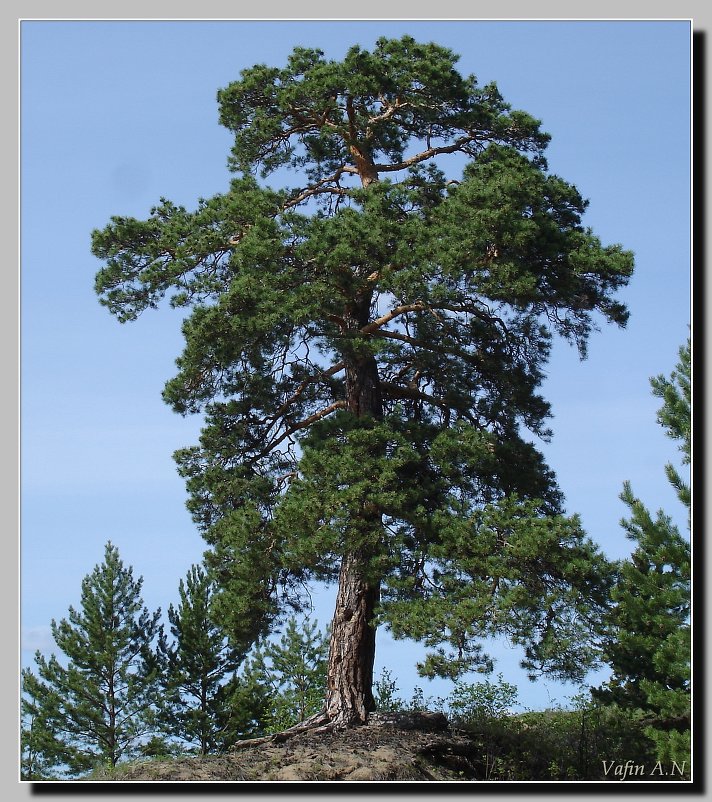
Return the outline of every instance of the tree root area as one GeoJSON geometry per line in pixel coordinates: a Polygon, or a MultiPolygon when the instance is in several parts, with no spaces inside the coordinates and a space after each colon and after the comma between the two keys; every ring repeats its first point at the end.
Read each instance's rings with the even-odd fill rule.
{"type": "Polygon", "coordinates": [[[239,742],[228,754],[220,756],[181,758],[135,764],[115,779],[134,781],[150,780],[200,782],[230,781],[255,782],[353,781],[450,781],[477,779],[476,759],[471,741],[464,735],[451,732],[443,715],[432,713],[410,713],[388,714],[371,714],[368,724],[357,726],[340,726],[320,715],[286,731],[272,736],[239,742]]]}

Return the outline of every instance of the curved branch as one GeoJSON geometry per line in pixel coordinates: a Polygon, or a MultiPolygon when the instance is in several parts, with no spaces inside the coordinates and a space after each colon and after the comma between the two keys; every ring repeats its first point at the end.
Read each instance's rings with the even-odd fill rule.
{"type": "Polygon", "coordinates": [[[408,304],[395,307],[388,313],[366,325],[359,330],[363,334],[370,334],[375,332],[380,329],[389,322],[397,317],[408,312],[417,311],[426,311],[429,307],[421,301],[417,301],[412,304],[408,304]]]}
{"type": "Polygon", "coordinates": [[[471,423],[477,425],[477,421],[473,416],[442,399],[423,392],[415,388],[382,381],[380,384],[382,391],[391,398],[398,399],[417,400],[450,412],[454,410],[471,423]]]}
{"type": "Polygon", "coordinates": [[[286,439],[296,432],[309,426],[339,409],[346,408],[346,400],[340,400],[317,412],[297,423],[291,425],[278,437],[265,446],[256,456],[255,459],[265,456],[269,453],[286,439]]]}
{"type": "Polygon", "coordinates": [[[381,97],[381,101],[386,109],[380,113],[368,119],[366,127],[365,139],[368,143],[372,139],[373,133],[373,125],[390,119],[400,110],[411,106],[411,104],[396,98],[392,105],[387,104],[381,97]]]}
{"type": "Polygon", "coordinates": [[[396,340],[411,345],[414,349],[419,349],[438,354],[446,353],[459,358],[473,365],[482,365],[482,359],[477,355],[440,341],[435,345],[424,340],[412,337],[402,333],[388,330],[379,330],[372,333],[374,337],[396,340]]]}
{"type": "Polygon", "coordinates": [[[435,156],[457,152],[477,139],[476,135],[471,134],[458,138],[452,145],[432,147],[398,163],[394,164],[376,164],[375,167],[378,172],[391,172],[403,170],[420,163],[435,156]]]}
{"type": "Polygon", "coordinates": [[[345,368],[345,364],[343,361],[334,365],[327,370],[321,372],[317,375],[304,379],[297,388],[291,397],[284,402],[272,417],[272,423],[268,429],[277,421],[302,394],[309,385],[325,377],[334,375],[345,368]]]}
{"type": "Polygon", "coordinates": [[[344,165],[338,169],[331,175],[320,180],[315,184],[300,191],[296,195],[285,202],[283,209],[292,208],[308,198],[319,194],[326,193],[341,195],[348,195],[350,190],[337,186],[327,186],[330,184],[336,184],[344,173],[349,174],[359,174],[355,167],[344,165]]]}

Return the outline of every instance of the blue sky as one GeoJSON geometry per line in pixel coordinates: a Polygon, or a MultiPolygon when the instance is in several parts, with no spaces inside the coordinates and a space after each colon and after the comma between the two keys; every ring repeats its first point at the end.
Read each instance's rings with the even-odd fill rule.
{"type": "MultiPolygon", "coordinates": [[[[354,42],[369,48],[378,36],[411,35],[448,46],[461,55],[459,69],[484,83],[495,79],[506,101],[537,116],[553,138],[548,151],[549,169],[575,184],[591,202],[585,220],[606,244],[619,242],[636,253],[636,275],[621,296],[632,314],[626,330],[607,328],[592,337],[586,362],[562,341],[555,346],[543,393],[553,405],[553,442],[541,446],[565,493],[568,511],[579,513],[590,536],[613,558],[631,552],[618,522],[626,510],[617,497],[626,478],[650,508],[663,507],[684,526],[684,516],[664,477],[664,463],[677,460],[676,446],[654,421],[659,402],[650,394],[649,376],[672,371],[690,323],[690,46],[687,22],[26,22],[21,25],[22,161],[22,597],[23,661],[37,648],[51,648],[47,625],[78,603],[81,579],[100,561],[109,538],[144,581],[144,600],[151,609],[176,600],[178,581],[203,554],[204,544],[185,509],[185,491],[171,457],[175,449],[195,442],[201,421],[177,417],[161,402],[161,390],[181,349],[180,312],[164,309],[121,327],[97,302],[92,283],[99,265],[89,252],[90,233],[116,214],[144,217],[161,195],[188,207],[227,188],[230,136],[217,122],[216,92],[257,62],[281,65],[295,45],[319,47],[336,59],[354,42]]],[[[565,698],[576,689],[551,682],[528,683],[517,667],[518,652],[496,644],[497,671],[519,686],[521,702],[534,708],[565,698]]],[[[448,689],[416,678],[413,666],[421,651],[379,636],[376,672],[386,664],[406,694],[419,683],[429,695],[448,689]]],[[[319,622],[328,623],[331,593],[317,593],[319,622]]]]}

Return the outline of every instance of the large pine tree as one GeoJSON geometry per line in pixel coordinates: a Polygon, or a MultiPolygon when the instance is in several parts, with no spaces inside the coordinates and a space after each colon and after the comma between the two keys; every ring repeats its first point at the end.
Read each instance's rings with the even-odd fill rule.
{"type": "Polygon", "coordinates": [[[236,136],[229,166],[237,174],[226,193],[200,202],[194,213],[163,199],[146,221],[119,216],[93,235],[93,253],[105,263],[95,282],[102,303],[124,322],[171,295],[171,304],[192,309],[184,324],[185,348],[163,398],[179,413],[205,412],[201,443],[176,454],[191,495],[189,505],[211,548],[209,560],[223,590],[215,606],[236,641],[256,639],[289,603],[299,607],[302,585],[313,579],[339,582],[332,627],[325,718],[338,723],[364,722],[373,704],[371,688],[377,622],[436,647],[423,670],[453,674],[481,661],[477,639],[501,631],[527,647],[529,664],[572,675],[586,669],[588,626],[605,594],[602,560],[575,520],[562,518],[555,478],[527,436],[547,437],[548,404],[538,393],[554,332],[577,344],[583,355],[596,316],[624,326],[628,312],[612,296],[632,275],[632,256],[617,246],[604,246],[580,221],[586,205],[576,188],[548,172],[543,154],[549,138],[529,114],[509,108],[494,84],[483,86],[455,71],[457,57],[445,47],[381,38],[370,52],[355,45],[340,62],[327,60],[321,51],[296,47],[284,68],[256,65],[218,94],[221,122],[236,136]]]}
{"type": "Polygon", "coordinates": [[[158,633],[159,612],[151,614],[144,606],[140,594],[143,579],[134,580],[132,569],[124,566],[116,547],[107,543],[103,561],[82,581],[80,610],[69,607],[68,618],[52,624],[52,635],[63,657],[60,661],[53,653],[48,660],[38,651],[35,657],[36,674],[28,670],[22,675],[26,710],[34,714],[33,722],[41,722],[44,741],[51,734],[49,755],[54,765],[62,764],[70,774],[79,774],[99,764],[116,765],[119,760],[134,753],[145,735],[151,731],[156,699],[157,666],[152,644],[158,633]]]}

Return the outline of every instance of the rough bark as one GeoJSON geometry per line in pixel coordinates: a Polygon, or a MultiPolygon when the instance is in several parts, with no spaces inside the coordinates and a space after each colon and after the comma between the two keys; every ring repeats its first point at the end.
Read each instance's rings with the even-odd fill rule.
{"type": "MultiPolygon", "coordinates": [[[[380,513],[364,504],[360,518],[352,523],[352,536],[357,547],[342,558],[334,616],[331,631],[327,678],[326,713],[330,721],[339,725],[364,724],[375,706],[372,694],[373,670],[375,651],[376,629],[372,622],[375,607],[380,599],[380,582],[368,575],[368,558],[375,545],[373,532],[380,526],[380,513]]],[[[380,420],[383,415],[383,406],[376,363],[372,356],[362,356],[346,359],[346,408],[357,417],[370,416],[380,420]]]]}
{"type": "MultiPolygon", "coordinates": [[[[380,598],[380,580],[369,575],[368,558],[376,546],[374,534],[380,526],[380,513],[365,502],[359,519],[353,522],[352,535],[355,547],[352,551],[345,553],[341,565],[334,616],[332,621],[328,662],[325,712],[329,721],[337,726],[367,723],[368,715],[375,707],[372,691],[376,630],[372,622],[375,608],[380,598]]],[[[346,409],[359,418],[370,417],[380,420],[383,416],[383,402],[376,360],[357,339],[352,350],[344,355],[346,386],[346,409]]],[[[346,319],[353,330],[358,331],[368,322],[371,295],[359,298],[346,312],[346,319]]]]}
{"type": "MultiPolygon", "coordinates": [[[[372,692],[376,629],[372,622],[375,608],[380,598],[380,580],[369,575],[368,566],[370,553],[375,547],[373,533],[380,525],[380,514],[365,503],[360,519],[353,522],[354,549],[344,554],[341,565],[335,609],[331,629],[324,714],[330,726],[344,726],[367,723],[368,714],[376,708],[372,692]]],[[[359,332],[344,356],[346,394],[345,408],[357,418],[370,417],[379,420],[383,418],[383,401],[377,361],[364,345],[361,331],[369,322],[372,300],[370,291],[365,291],[354,299],[345,309],[344,322],[352,332],[359,332]]],[[[367,149],[356,145],[354,135],[349,147],[363,187],[378,181],[378,171],[367,149]]],[[[349,106],[349,122],[354,126],[353,108],[349,106]]]]}
{"type": "Polygon", "coordinates": [[[372,159],[364,153],[362,149],[354,145],[350,145],[350,152],[354,159],[356,167],[358,171],[361,182],[364,187],[379,180],[377,169],[372,159]]]}
{"type": "Polygon", "coordinates": [[[372,623],[373,613],[380,596],[379,582],[370,582],[364,577],[363,564],[359,554],[346,554],[342,561],[335,611],[332,624],[327,677],[326,713],[330,721],[338,725],[364,724],[375,707],[372,691],[376,630],[372,623]]]}
{"type": "Polygon", "coordinates": [[[346,361],[345,375],[346,391],[346,409],[358,418],[368,416],[380,420],[383,415],[383,405],[380,382],[374,357],[357,357],[346,361]]]}

